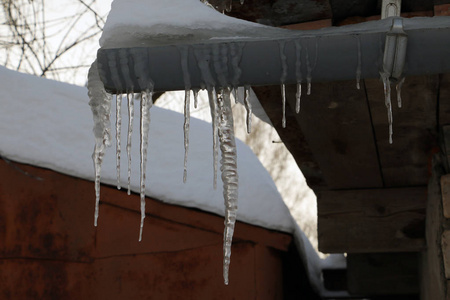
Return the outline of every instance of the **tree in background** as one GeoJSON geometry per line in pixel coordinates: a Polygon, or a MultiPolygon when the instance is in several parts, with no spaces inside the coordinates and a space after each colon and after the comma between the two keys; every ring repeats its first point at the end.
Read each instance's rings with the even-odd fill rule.
{"type": "Polygon", "coordinates": [[[0,20],[4,20],[0,25],[0,60],[1,64],[11,69],[53,79],[79,84],[84,84],[88,68],[94,59],[98,43],[97,42],[105,22],[105,18],[100,11],[100,7],[95,0],[0,0],[1,5],[0,12],[0,20]]]}

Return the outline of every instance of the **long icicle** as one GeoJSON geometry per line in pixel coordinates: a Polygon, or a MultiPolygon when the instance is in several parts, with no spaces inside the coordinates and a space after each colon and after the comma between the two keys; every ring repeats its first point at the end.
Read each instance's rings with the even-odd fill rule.
{"type": "Polygon", "coordinates": [[[133,93],[131,92],[127,94],[128,108],[128,127],[127,144],[126,148],[127,152],[128,162],[128,185],[127,194],[130,195],[131,193],[131,143],[133,126],[134,112],[134,104],[133,93]]]}
{"type": "Polygon", "coordinates": [[[401,108],[402,106],[401,90],[405,80],[405,77],[404,77],[399,80],[399,81],[396,85],[397,97],[398,107],[401,108]]]}
{"type": "Polygon", "coordinates": [[[120,168],[121,148],[121,127],[122,119],[121,112],[122,98],[122,94],[117,94],[116,97],[116,159],[117,181],[117,189],[121,190],[120,175],[120,168]]]}
{"type": "Polygon", "coordinates": [[[185,117],[184,122],[184,146],[185,150],[184,159],[184,163],[183,182],[185,183],[187,179],[187,163],[188,159],[189,141],[190,116],[190,90],[186,88],[185,95],[184,116],[185,117]]]}
{"type": "Polygon", "coordinates": [[[238,189],[237,159],[233,120],[230,96],[230,89],[226,88],[218,93],[217,99],[219,116],[218,130],[219,134],[220,147],[222,155],[221,164],[221,176],[223,183],[223,189],[225,209],[225,220],[224,239],[223,250],[224,254],[223,261],[223,275],[225,284],[228,285],[229,281],[229,272],[231,253],[231,247],[235,224],[237,215],[238,189]]]}
{"type": "Polygon", "coordinates": [[[219,148],[218,141],[218,122],[219,114],[218,116],[217,97],[215,89],[214,87],[211,91],[208,91],[209,100],[211,116],[212,118],[213,140],[213,170],[214,174],[213,179],[213,186],[215,190],[217,187],[217,179],[218,157],[218,152],[219,148]]]}
{"type": "Polygon", "coordinates": [[[250,101],[250,86],[246,85],[244,88],[244,103],[246,110],[246,117],[247,133],[249,134],[251,133],[252,117],[252,107],[250,101]]]}
{"type": "Polygon", "coordinates": [[[148,143],[148,137],[150,121],[150,109],[152,106],[152,91],[146,91],[141,93],[140,110],[140,203],[141,217],[139,237],[139,241],[141,241],[142,237],[145,215],[145,192],[146,170],[147,155],[148,143]]]}
{"type": "Polygon", "coordinates": [[[285,128],[286,126],[286,98],[285,85],[283,82],[281,85],[282,107],[282,127],[285,128]]]}
{"type": "Polygon", "coordinates": [[[189,139],[190,117],[190,92],[191,86],[189,70],[188,65],[188,58],[189,50],[188,46],[180,46],[179,48],[181,59],[181,65],[183,77],[185,88],[185,94],[184,117],[184,123],[183,127],[184,131],[184,147],[185,151],[184,156],[184,161],[183,182],[185,183],[187,179],[187,165],[189,145],[189,139]]]}
{"type": "Polygon", "coordinates": [[[110,122],[111,104],[112,96],[106,92],[98,74],[97,61],[95,61],[91,66],[88,76],[88,95],[90,99],[89,104],[93,113],[94,125],[95,146],[93,155],[92,156],[94,164],[95,174],[95,192],[96,198],[95,203],[94,222],[94,226],[97,226],[97,222],[99,214],[100,188],[101,168],[106,147],[110,146],[110,122]]]}

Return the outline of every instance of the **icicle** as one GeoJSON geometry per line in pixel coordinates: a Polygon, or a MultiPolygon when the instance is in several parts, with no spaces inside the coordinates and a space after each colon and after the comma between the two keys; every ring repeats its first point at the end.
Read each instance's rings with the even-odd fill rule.
{"type": "Polygon", "coordinates": [[[392,136],[393,134],[393,117],[392,113],[391,96],[391,92],[390,81],[388,76],[382,74],[381,76],[383,83],[384,87],[385,101],[385,105],[387,109],[388,116],[389,132],[389,143],[392,144],[393,142],[392,136]]]}
{"type": "Polygon", "coordinates": [[[311,63],[310,63],[308,47],[306,47],[306,56],[307,74],[307,95],[310,95],[311,93],[312,71],[314,70],[318,60],[318,39],[316,39],[315,42],[315,54],[314,63],[312,66],[311,63]]]}
{"type": "Polygon", "coordinates": [[[251,133],[252,115],[252,107],[250,101],[250,86],[246,85],[244,88],[244,103],[246,110],[247,114],[246,119],[247,129],[247,133],[250,134],[251,133]]]}
{"type": "Polygon", "coordinates": [[[148,137],[150,121],[150,109],[152,106],[152,91],[146,91],[141,93],[140,110],[140,199],[141,219],[140,226],[139,241],[143,240],[142,239],[143,228],[145,216],[145,192],[146,170],[147,155],[148,143],[148,137]]]}
{"type": "Polygon", "coordinates": [[[184,146],[185,150],[184,161],[184,166],[183,181],[185,184],[187,177],[187,162],[188,158],[189,140],[190,115],[190,90],[186,88],[185,95],[184,118],[184,146]]]}
{"type": "Polygon", "coordinates": [[[296,40],[294,41],[296,52],[296,65],[295,63],[296,71],[297,90],[296,95],[296,113],[300,113],[301,90],[301,83],[302,79],[301,66],[301,45],[300,40],[296,40]]]}
{"type": "Polygon", "coordinates": [[[213,134],[213,170],[214,174],[213,179],[213,186],[215,190],[217,187],[217,180],[218,152],[219,148],[218,141],[218,124],[219,120],[218,119],[219,117],[217,103],[217,97],[216,92],[214,87],[211,91],[208,91],[209,102],[210,106],[210,111],[212,120],[213,134]]]}
{"type": "Polygon", "coordinates": [[[301,84],[299,81],[297,84],[296,101],[296,113],[298,114],[300,111],[301,97],[302,89],[301,84]]]}
{"type": "Polygon", "coordinates": [[[134,112],[134,110],[133,93],[131,92],[127,94],[128,106],[128,127],[127,144],[126,148],[127,152],[128,162],[128,185],[127,194],[130,195],[131,193],[131,188],[130,190],[131,182],[131,142],[133,126],[134,112]]]}
{"type": "Polygon", "coordinates": [[[122,94],[117,94],[116,97],[116,158],[117,180],[117,189],[121,190],[120,177],[120,169],[121,147],[121,123],[122,121],[121,112],[122,94]]]}
{"type": "Polygon", "coordinates": [[[95,190],[96,200],[95,205],[94,222],[94,226],[97,226],[97,221],[99,214],[100,189],[101,170],[101,166],[103,161],[103,158],[105,153],[105,149],[104,145],[100,145],[96,143],[93,155],[94,166],[95,170],[95,190]]]}
{"type": "Polygon", "coordinates": [[[401,90],[404,82],[405,80],[404,76],[403,78],[400,79],[396,86],[397,95],[398,107],[401,108],[402,106],[401,90]]]}
{"type": "Polygon", "coordinates": [[[106,92],[98,74],[97,61],[95,61],[90,68],[88,76],[88,95],[90,99],[89,104],[93,113],[94,125],[95,146],[93,155],[93,159],[95,171],[95,189],[96,199],[95,203],[94,224],[96,227],[99,213],[100,189],[101,167],[106,148],[106,147],[110,146],[110,124],[111,102],[111,95],[106,92]]]}
{"type": "Polygon", "coordinates": [[[185,87],[185,95],[184,118],[184,149],[185,147],[184,164],[183,181],[185,184],[187,177],[187,164],[189,144],[189,137],[190,115],[190,89],[191,87],[189,70],[188,65],[188,54],[189,48],[186,46],[181,46],[179,47],[181,58],[181,65],[185,87]]]}
{"type": "Polygon", "coordinates": [[[356,86],[359,91],[360,88],[361,70],[361,63],[362,65],[361,58],[361,43],[360,36],[358,35],[356,36],[357,42],[357,50],[358,52],[357,57],[358,59],[356,73],[356,86]]]}
{"type": "Polygon", "coordinates": [[[282,127],[285,128],[286,126],[286,98],[285,87],[285,83],[281,84],[281,88],[282,102],[282,127]]]}
{"type": "Polygon", "coordinates": [[[226,88],[218,93],[217,99],[219,116],[218,130],[219,134],[220,147],[222,155],[221,164],[221,176],[223,183],[223,189],[225,208],[225,220],[224,239],[223,250],[224,254],[223,263],[223,275],[225,284],[228,285],[229,270],[231,253],[231,247],[237,213],[238,189],[237,159],[233,125],[233,120],[230,97],[230,89],[226,88]]]}
{"type": "Polygon", "coordinates": [[[194,99],[194,108],[197,109],[198,105],[198,97],[199,89],[193,89],[194,99]]]}
{"type": "Polygon", "coordinates": [[[285,110],[286,112],[286,103],[285,86],[285,82],[287,75],[287,58],[284,51],[285,49],[285,42],[283,41],[279,41],[279,46],[280,56],[282,71],[280,80],[281,84],[282,105],[282,127],[285,128],[286,126],[286,115],[285,110]]]}
{"type": "Polygon", "coordinates": [[[307,95],[310,95],[311,93],[311,85],[312,77],[311,72],[312,74],[312,69],[311,64],[309,58],[309,53],[307,45],[306,47],[306,52],[305,50],[307,73],[307,95]]]}
{"type": "Polygon", "coordinates": [[[232,8],[232,0],[224,0],[228,2],[224,5],[226,5],[226,10],[227,12],[231,12],[232,8]]]}

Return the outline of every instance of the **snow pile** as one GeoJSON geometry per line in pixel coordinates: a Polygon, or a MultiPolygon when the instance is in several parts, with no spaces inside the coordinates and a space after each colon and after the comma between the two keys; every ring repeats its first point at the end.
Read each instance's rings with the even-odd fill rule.
{"type": "MultiPolygon", "coordinates": [[[[19,73],[0,67],[0,82],[3,92],[1,99],[0,122],[0,155],[13,160],[51,169],[66,174],[90,180],[94,179],[91,155],[94,142],[92,115],[88,104],[87,89],[19,73]]],[[[224,216],[222,190],[220,184],[215,191],[212,185],[211,124],[192,118],[190,123],[191,133],[190,138],[187,182],[183,185],[183,169],[184,149],[183,124],[185,118],[180,114],[153,106],[149,138],[146,195],[166,202],[189,207],[193,207],[224,216]]],[[[238,162],[240,185],[239,192],[240,198],[238,220],[270,229],[293,233],[295,225],[270,176],[247,146],[237,139],[238,162]]],[[[116,185],[116,167],[114,151],[111,146],[104,157],[102,173],[102,183],[116,185]]],[[[138,193],[140,185],[139,178],[139,143],[132,144],[131,191],[138,193]]],[[[127,186],[127,168],[121,168],[121,186],[127,186]]],[[[139,140],[139,134],[137,129],[131,138],[135,141],[139,140]]],[[[134,118],[134,128],[139,128],[139,116],[134,118]]],[[[122,155],[122,165],[127,166],[127,157],[122,155]]],[[[126,144],[126,134],[122,139],[122,144],[126,144]]],[[[122,111],[126,111],[126,103],[123,103],[122,111]]],[[[115,115],[114,105],[111,114],[115,115]]],[[[114,128],[110,135],[115,135],[114,128]]]]}
{"type": "Polygon", "coordinates": [[[156,0],[115,0],[111,6],[111,11],[108,16],[100,42],[100,47],[105,48],[149,46],[168,43],[173,44],[190,43],[194,41],[221,38],[237,38],[260,37],[265,35],[269,32],[280,33],[286,30],[277,29],[258,24],[229,17],[209,7],[198,0],[156,0]]]}
{"type": "MultiPolygon", "coordinates": [[[[269,38],[281,39],[285,37],[292,38],[311,36],[329,36],[343,34],[359,34],[381,32],[387,32],[393,23],[390,18],[382,20],[366,22],[347,26],[326,28],[315,30],[300,31],[275,28],[226,16],[197,0],[114,0],[111,6],[111,11],[108,16],[100,42],[102,48],[150,46],[165,44],[178,44],[198,42],[204,43],[210,40],[237,40],[269,38]]],[[[418,18],[404,19],[405,31],[423,28],[449,28],[448,17],[435,17],[433,18],[418,18]]]]}

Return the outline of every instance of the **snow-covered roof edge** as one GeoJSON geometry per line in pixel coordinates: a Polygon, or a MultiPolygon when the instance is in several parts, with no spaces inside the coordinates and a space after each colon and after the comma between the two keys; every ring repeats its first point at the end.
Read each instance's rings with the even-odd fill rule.
{"type": "MultiPolygon", "coordinates": [[[[92,115],[88,103],[87,90],[83,88],[16,72],[0,66],[0,83],[3,87],[4,94],[0,101],[2,106],[0,113],[0,153],[9,159],[51,169],[66,174],[93,181],[94,170],[91,157],[94,144],[92,115]]],[[[188,161],[188,174],[187,183],[183,185],[183,115],[153,106],[147,169],[147,195],[165,202],[196,208],[223,215],[222,187],[220,181],[216,191],[212,185],[212,158],[211,125],[193,118],[191,120],[191,140],[188,161]]],[[[293,226],[288,209],[283,202],[270,176],[246,145],[238,140],[238,166],[240,174],[240,199],[238,217],[241,221],[271,229],[287,232],[293,232],[293,226]]],[[[102,171],[102,183],[116,185],[116,167],[114,144],[105,155],[102,171]]],[[[139,192],[139,143],[133,143],[131,189],[135,192],[139,192]]],[[[124,148],[121,160],[121,184],[126,187],[127,177],[127,161],[124,148]]],[[[136,114],[134,128],[139,128],[139,118],[136,114]]],[[[122,137],[122,145],[126,145],[126,133],[122,137]]],[[[136,129],[133,141],[139,141],[136,129]]],[[[113,108],[112,115],[116,114],[113,108]]],[[[93,202],[95,197],[93,190],[93,202]]]]}

